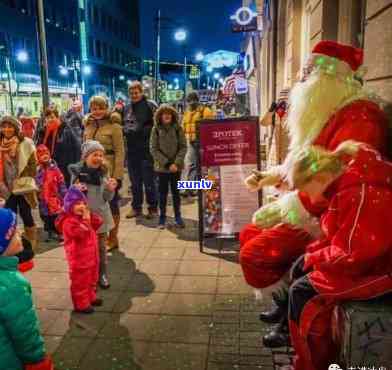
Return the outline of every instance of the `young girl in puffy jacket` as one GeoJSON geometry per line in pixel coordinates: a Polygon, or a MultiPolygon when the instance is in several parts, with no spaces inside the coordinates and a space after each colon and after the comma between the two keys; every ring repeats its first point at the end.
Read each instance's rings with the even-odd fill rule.
{"type": "Polygon", "coordinates": [[[44,224],[44,230],[48,233],[47,242],[53,240],[57,240],[57,232],[55,226],[55,221],[62,209],[63,203],[63,199],[67,190],[65,184],[64,177],[57,165],[51,158],[49,149],[44,145],[39,145],[37,148],[37,157],[39,165],[39,169],[36,178],[36,182],[40,190],[39,197],[39,206],[40,216],[44,224]]]}
{"type": "Polygon", "coordinates": [[[56,224],[59,231],[63,234],[65,251],[69,267],[69,273],[71,284],[71,294],[75,311],[80,313],[89,314],[94,312],[94,306],[101,306],[103,302],[97,298],[96,292],[98,277],[98,273],[99,257],[97,231],[102,226],[102,220],[98,215],[91,213],[87,205],[87,198],[76,186],[72,186],[68,191],[64,199],[64,213],[57,219],[56,224]]]}
{"type": "Polygon", "coordinates": [[[0,342],[1,346],[0,355],[0,368],[10,370],[54,370],[52,360],[47,356],[43,339],[40,333],[39,322],[34,307],[32,299],[32,291],[30,283],[18,272],[18,259],[16,255],[21,253],[23,249],[21,238],[17,230],[16,220],[16,216],[10,209],[0,208],[0,342]]]}

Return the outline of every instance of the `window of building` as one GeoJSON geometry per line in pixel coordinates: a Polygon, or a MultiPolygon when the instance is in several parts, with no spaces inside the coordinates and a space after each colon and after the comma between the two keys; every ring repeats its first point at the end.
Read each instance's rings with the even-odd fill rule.
{"type": "Polygon", "coordinates": [[[310,39],[311,35],[310,36],[311,29],[310,31],[311,17],[311,5],[309,0],[305,2],[303,7],[301,27],[302,28],[301,33],[302,34],[301,41],[301,69],[302,71],[307,62],[311,52],[310,44],[311,45],[310,39]]]}
{"type": "Polygon", "coordinates": [[[100,40],[95,40],[95,57],[101,59],[102,57],[101,43],[100,40]]]}

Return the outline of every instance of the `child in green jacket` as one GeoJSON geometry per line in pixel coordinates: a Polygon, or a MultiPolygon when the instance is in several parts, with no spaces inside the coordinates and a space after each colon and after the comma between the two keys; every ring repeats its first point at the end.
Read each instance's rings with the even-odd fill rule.
{"type": "Polygon", "coordinates": [[[32,300],[31,284],[18,271],[18,258],[14,256],[23,250],[21,238],[16,228],[16,215],[9,209],[0,208],[0,349],[0,369],[15,370],[53,370],[53,363],[46,354],[43,340],[40,334],[39,324],[32,300]]]}

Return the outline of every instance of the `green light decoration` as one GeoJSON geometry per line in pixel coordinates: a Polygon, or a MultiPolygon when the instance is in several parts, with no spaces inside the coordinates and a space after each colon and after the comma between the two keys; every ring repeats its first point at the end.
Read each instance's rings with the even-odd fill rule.
{"type": "Polygon", "coordinates": [[[317,163],[315,162],[311,164],[310,168],[312,173],[314,174],[318,172],[319,171],[319,167],[317,163]]]}
{"type": "Polygon", "coordinates": [[[325,57],[320,57],[315,60],[315,64],[319,66],[323,65],[325,62],[325,57]]]}
{"type": "Polygon", "coordinates": [[[336,72],[336,65],[332,64],[329,64],[327,68],[328,72],[332,74],[336,72]]]}
{"type": "Polygon", "coordinates": [[[290,210],[287,215],[287,217],[289,221],[289,223],[294,225],[299,224],[300,219],[296,211],[292,210],[290,210]]]}

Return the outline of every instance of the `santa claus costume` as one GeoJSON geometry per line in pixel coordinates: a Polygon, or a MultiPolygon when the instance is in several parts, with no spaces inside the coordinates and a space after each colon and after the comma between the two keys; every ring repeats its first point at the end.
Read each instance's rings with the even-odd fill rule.
{"type": "MultiPolygon", "coordinates": [[[[313,48],[312,59],[313,69],[306,81],[297,83],[290,94],[290,105],[287,121],[291,142],[289,154],[284,164],[269,170],[266,178],[261,182],[270,185],[284,180],[288,168],[297,151],[312,144],[316,144],[332,151],[343,141],[350,139],[369,144],[382,153],[386,153],[388,121],[376,100],[362,86],[356,78],[356,74],[363,61],[363,50],[329,41],[322,41],[313,48]]],[[[279,214],[274,225],[267,221],[267,227],[263,226],[264,208],[255,214],[254,223],[245,227],[240,234],[240,261],[246,281],[255,288],[265,288],[279,281],[298,257],[303,254],[308,243],[320,235],[317,226],[318,218],[325,208],[323,204],[311,205],[305,195],[298,192],[290,192],[276,202],[279,214]]]]}
{"type": "MultiPolygon", "coordinates": [[[[337,360],[338,346],[332,339],[331,323],[333,310],[337,304],[349,300],[364,300],[376,297],[392,291],[391,265],[392,261],[392,221],[390,214],[392,203],[392,163],[384,161],[377,151],[367,146],[361,146],[354,158],[347,166],[342,159],[342,169],[328,185],[322,193],[329,206],[320,218],[324,237],[308,246],[301,269],[304,276],[296,280],[289,289],[289,307],[290,333],[296,353],[295,370],[327,370],[329,365],[337,360]]],[[[312,153],[302,160],[302,168],[309,169],[312,177],[322,172],[319,165],[325,158],[321,161],[319,151],[315,148],[316,156],[312,153]],[[311,160],[312,155],[316,160],[311,160]]],[[[308,179],[308,188],[312,185],[308,179]]]]}

